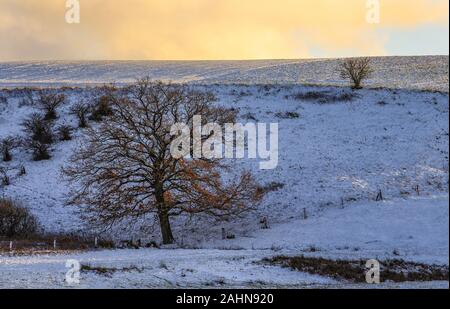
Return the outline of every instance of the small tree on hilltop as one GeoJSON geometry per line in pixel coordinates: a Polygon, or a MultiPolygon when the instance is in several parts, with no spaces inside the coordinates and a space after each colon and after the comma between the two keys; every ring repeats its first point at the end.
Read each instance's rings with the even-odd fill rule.
{"type": "Polygon", "coordinates": [[[351,80],[353,89],[362,89],[362,82],[366,79],[370,77],[373,71],[371,64],[371,58],[350,58],[342,61],[339,66],[338,71],[340,74],[341,78],[347,79],[351,80]]]}
{"type": "Polygon", "coordinates": [[[177,137],[171,134],[172,124],[181,122],[192,126],[194,115],[201,115],[204,122],[214,122],[221,124],[233,122],[236,115],[234,111],[213,106],[214,96],[210,93],[193,91],[186,86],[157,83],[151,83],[147,78],[130,87],[121,95],[115,94],[110,97],[110,105],[114,113],[98,126],[86,129],[87,138],[79,150],[72,156],[70,165],[62,170],[70,181],[77,183],[70,200],[72,204],[83,205],[87,217],[91,222],[109,226],[124,219],[135,218],[148,214],[155,214],[158,218],[164,245],[174,242],[169,218],[183,214],[195,215],[204,214],[220,218],[228,218],[239,215],[255,207],[262,196],[261,191],[249,173],[244,173],[232,181],[225,182],[222,178],[225,167],[218,159],[197,159],[175,158],[171,154],[171,144],[177,137]]]}

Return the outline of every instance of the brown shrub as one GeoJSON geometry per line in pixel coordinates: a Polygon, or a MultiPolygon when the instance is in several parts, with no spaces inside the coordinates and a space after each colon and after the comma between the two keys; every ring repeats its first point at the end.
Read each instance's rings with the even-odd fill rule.
{"type": "Polygon", "coordinates": [[[12,156],[11,152],[18,144],[18,139],[14,137],[11,136],[0,139],[0,151],[2,158],[3,162],[7,162],[12,160],[12,156]]]}
{"type": "Polygon", "coordinates": [[[58,136],[60,141],[68,141],[72,140],[72,133],[73,129],[71,126],[65,125],[60,125],[57,129],[58,136]]]}
{"type": "Polygon", "coordinates": [[[52,123],[48,121],[46,121],[44,117],[39,114],[33,114],[22,123],[24,130],[28,135],[22,142],[23,146],[33,152],[33,158],[37,161],[50,159],[50,149],[51,145],[54,141],[54,137],[52,123]]]}
{"type": "Polygon", "coordinates": [[[36,233],[38,228],[38,224],[36,218],[24,207],[18,202],[10,199],[0,199],[0,236],[11,237],[30,237],[36,233]]]}
{"type": "MultiPolygon", "coordinates": [[[[275,257],[262,260],[270,264],[291,268],[299,271],[317,275],[331,277],[335,279],[358,283],[362,283],[366,282],[365,276],[367,269],[365,265],[367,261],[361,260],[334,260],[316,257],[296,256],[292,257],[282,256],[275,257]]],[[[391,260],[380,261],[381,267],[380,277],[383,282],[389,281],[396,282],[419,281],[438,281],[443,280],[448,281],[449,277],[449,271],[448,266],[442,265],[429,265],[420,263],[408,262],[403,260],[395,259],[391,260]]]]}
{"type": "Polygon", "coordinates": [[[57,111],[56,113],[57,108],[63,104],[64,104],[66,99],[64,94],[47,93],[41,92],[39,95],[38,104],[41,109],[45,112],[45,119],[48,120],[53,120],[57,118],[57,111]]]}
{"type": "Polygon", "coordinates": [[[103,95],[97,102],[96,101],[92,107],[92,113],[90,119],[94,121],[102,121],[104,117],[107,117],[113,115],[113,111],[111,105],[111,99],[108,95],[103,95]]]}

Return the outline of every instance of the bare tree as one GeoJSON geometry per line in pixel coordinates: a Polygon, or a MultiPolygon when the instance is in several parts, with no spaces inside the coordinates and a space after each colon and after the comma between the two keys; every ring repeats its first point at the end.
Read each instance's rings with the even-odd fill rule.
{"type": "Polygon", "coordinates": [[[34,106],[35,104],[34,94],[34,90],[31,88],[27,88],[29,87],[23,89],[23,91],[24,95],[20,103],[20,106],[34,106]]]}
{"type": "Polygon", "coordinates": [[[5,167],[1,167],[0,165],[0,186],[9,186],[10,184],[10,178],[8,174],[8,169],[5,167]]]}
{"type": "Polygon", "coordinates": [[[71,126],[64,124],[61,125],[56,128],[56,130],[57,134],[60,141],[68,141],[72,140],[72,133],[73,129],[71,126]]]}
{"type": "Polygon", "coordinates": [[[2,156],[2,160],[5,162],[11,161],[12,160],[12,156],[11,152],[14,148],[18,146],[18,142],[17,138],[10,136],[2,139],[0,139],[0,151],[2,156]]]}
{"type": "Polygon", "coordinates": [[[247,171],[232,181],[224,181],[222,175],[226,167],[218,160],[174,158],[170,152],[171,143],[177,137],[170,134],[172,124],[180,122],[192,125],[194,115],[201,115],[204,122],[228,123],[234,121],[236,112],[213,105],[214,97],[211,93],[197,92],[185,86],[159,83],[151,83],[147,78],[129,87],[124,95],[112,95],[109,100],[114,113],[97,127],[87,129],[87,139],[71,158],[71,164],[62,170],[69,180],[76,183],[70,203],[84,206],[90,222],[110,226],[117,222],[127,218],[134,218],[149,214],[155,214],[158,218],[164,245],[174,242],[169,218],[183,214],[195,215],[205,214],[219,218],[230,218],[241,214],[255,207],[262,196],[262,192],[247,171]]]}
{"type": "Polygon", "coordinates": [[[54,141],[53,130],[52,124],[44,119],[40,114],[34,113],[22,123],[24,130],[28,135],[23,139],[22,143],[24,147],[29,149],[33,151],[33,156],[36,161],[42,160],[46,160],[50,158],[50,154],[49,152],[51,145],[54,141]]]}
{"type": "Polygon", "coordinates": [[[42,91],[39,94],[38,103],[39,107],[45,112],[45,119],[48,120],[53,120],[57,118],[57,116],[56,109],[63,104],[64,104],[65,100],[65,95],[63,94],[49,93],[48,94],[42,91]]]}
{"type": "Polygon", "coordinates": [[[368,79],[373,72],[371,65],[371,58],[350,58],[345,60],[340,63],[338,71],[339,71],[341,78],[350,79],[352,83],[352,88],[357,89],[361,89],[363,80],[368,79]]]}
{"type": "Polygon", "coordinates": [[[80,128],[86,128],[87,126],[87,114],[88,114],[90,110],[90,106],[87,104],[83,102],[79,102],[75,104],[74,104],[71,109],[71,114],[75,115],[78,119],[78,123],[80,128]]]}

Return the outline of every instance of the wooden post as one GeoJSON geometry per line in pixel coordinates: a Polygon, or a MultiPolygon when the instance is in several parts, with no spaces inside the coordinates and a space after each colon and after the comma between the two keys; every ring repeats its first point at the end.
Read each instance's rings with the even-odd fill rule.
{"type": "Polygon", "coordinates": [[[306,220],[307,219],[307,215],[306,208],[303,208],[303,219],[306,220]]]}
{"type": "Polygon", "coordinates": [[[95,237],[94,242],[95,249],[96,248],[98,248],[98,237],[95,237]]]}
{"type": "Polygon", "coordinates": [[[10,245],[9,248],[10,246],[10,251],[12,251],[13,247],[13,241],[10,241],[10,245]]]}
{"type": "Polygon", "coordinates": [[[56,239],[54,239],[53,246],[54,250],[56,250],[56,239]]]}
{"type": "Polygon", "coordinates": [[[269,225],[267,217],[263,217],[260,221],[261,227],[261,229],[269,229],[269,225]]]}
{"type": "Polygon", "coordinates": [[[380,190],[376,198],[376,201],[382,201],[383,199],[382,191],[380,190]]]}
{"type": "Polygon", "coordinates": [[[225,228],[222,228],[222,239],[226,239],[226,235],[225,228]]]}

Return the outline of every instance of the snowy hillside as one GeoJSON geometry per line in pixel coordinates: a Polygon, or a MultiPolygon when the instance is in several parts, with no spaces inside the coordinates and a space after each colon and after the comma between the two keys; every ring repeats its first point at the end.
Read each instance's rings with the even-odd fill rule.
{"type": "MultiPolygon", "coordinates": [[[[359,201],[373,200],[381,189],[387,198],[409,197],[416,194],[413,188],[418,185],[423,195],[447,192],[448,170],[448,96],[444,94],[381,90],[366,90],[355,92],[343,89],[292,86],[288,87],[230,86],[207,86],[218,94],[220,104],[239,109],[242,122],[279,122],[279,165],[275,170],[260,171],[256,160],[238,160],[233,163],[237,168],[251,168],[262,184],[280,183],[283,188],[270,194],[265,200],[260,211],[260,216],[268,216],[271,221],[280,222],[302,216],[305,207],[310,215],[359,201]],[[295,98],[298,93],[308,93],[312,90],[326,98],[332,98],[347,94],[351,96],[350,100],[325,103],[295,98]],[[296,117],[284,119],[291,113],[296,117]]],[[[48,230],[72,230],[78,228],[79,223],[72,208],[63,206],[68,192],[68,184],[61,179],[60,168],[65,164],[77,145],[77,140],[57,144],[54,150],[54,156],[51,161],[32,162],[29,154],[19,150],[14,153],[16,159],[4,165],[12,171],[12,185],[2,188],[5,195],[21,198],[41,220],[48,230]],[[28,169],[27,175],[17,178],[13,171],[23,164],[28,169]]],[[[20,105],[21,97],[8,99],[7,104],[3,104],[0,119],[1,126],[0,137],[21,133],[21,122],[36,109],[20,105]]],[[[78,91],[67,92],[71,102],[62,109],[58,123],[65,123],[76,127],[76,119],[66,112],[83,94],[78,91]]],[[[83,131],[77,131],[76,135],[81,136],[83,131]]]]}
{"type": "MultiPolygon", "coordinates": [[[[283,253],[289,255],[305,253],[332,258],[400,258],[412,261],[448,265],[448,204],[449,148],[448,57],[401,58],[376,58],[376,76],[369,82],[370,86],[389,86],[397,89],[371,89],[351,91],[332,72],[335,60],[286,61],[164,63],[160,62],[90,63],[0,63],[0,85],[11,87],[18,85],[48,85],[114,82],[125,83],[148,74],[156,79],[196,82],[194,87],[213,91],[218,99],[218,104],[237,109],[240,122],[279,122],[279,164],[275,170],[258,170],[258,160],[238,160],[231,162],[234,172],[250,168],[262,185],[272,188],[257,211],[235,222],[212,222],[207,219],[176,218],[173,223],[178,248],[190,248],[185,250],[103,251],[63,257],[0,257],[0,286],[41,286],[46,282],[58,288],[62,283],[55,276],[64,271],[64,261],[69,257],[123,267],[131,263],[144,268],[161,260],[169,265],[148,271],[155,276],[150,279],[147,271],[114,275],[114,280],[97,281],[90,277],[86,285],[91,287],[174,286],[208,285],[206,278],[225,281],[227,286],[243,286],[263,284],[270,286],[339,286],[333,279],[253,264],[263,258],[283,253]],[[262,230],[259,223],[262,218],[267,218],[270,228],[262,230]],[[222,240],[222,227],[236,239],[222,240]],[[322,86],[300,85],[297,82],[327,84],[322,86]],[[17,280],[11,284],[3,279],[14,275],[17,280]],[[376,202],[376,196],[381,191],[385,200],[376,202]],[[191,261],[205,260],[202,267],[191,261]],[[444,92],[428,92],[423,89],[436,89],[444,92]],[[213,274],[209,267],[214,264],[217,268],[213,274]]],[[[0,163],[7,172],[12,183],[0,187],[0,194],[22,201],[38,219],[47,232],[73,232],[91,230],[80,218],[75,207],[66,205],[70,187],[61,174],[61,170],[84,136],[82,128],[74,132],[75,140],[56,143],[50,161],[33,162],[31,154],[19,149],[13,150],[13,161],[0,163]],[[26,169],[26,175],[18,176],[22,164],[26,169]]],[[[23,135],[21,122],[37,109],[23,103],[24,93],[19,90],[0,90],[0,138],[12,135],[23,135]]],[[[159,234],[152,218],[146,218],[131,226],[121,226],[106,234],[119,240],[139,239],[159,242],[159,234]]],[[[89,96],[93,88],[55,89],[67,95],[68,101],[59,111],[58,123],[77,127],[77,119],[68,112],[72,105],[89,96]]]]}
{"type": "MultiPolygon", "coordinates": [[[[345,85],[347,84],[336,71],[338,59],[319,59],[317,60],[269,60],[247,61],[112,61],[82,62],[22,62],[0,63],[0,87],[10,87],[21,86],[99,84],[114,82],[119,84],[133,82],[138,77],[148,76],[155,80],[203,83],[211,84],[215,83],[272,84],[298,84],[345,85]]],[[[448,56],[423,56],[421,57],[380,57],[372,59],[375,70],[375,74],[369,79],[368,84],[372,87],[388,87],[393,88],[438,90],[448,92],[448,56]]]]}

